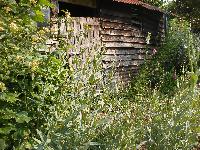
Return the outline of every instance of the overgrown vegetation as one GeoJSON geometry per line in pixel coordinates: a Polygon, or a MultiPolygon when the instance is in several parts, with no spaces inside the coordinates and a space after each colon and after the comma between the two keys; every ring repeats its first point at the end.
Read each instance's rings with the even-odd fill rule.
{"type": "MultiPolygon", "coordinates": [[[[1,0],[0,35],[0,108],[0,149],[59,149],[134,149],[138,148],[155,149],[191,149],[197,141],[197,135],[200,131],[199,124],[200,95],[197,86],[199,74],[199,39],[190,32],[189,24],[175,20],[172,22],[164,44],[159,48],[158,52],[150,62],[146,62],[131,86],[124,91],[119,88],[111,89],[108,80],[105,84],[102,74],[101,61],[102,54],[101,49],[97,44],[90,48],[85,48],[80,45],[81,49],[76,49],[76,45],[71,45],[71,39],[73,39],[73,33],[70,29],[66,39],[59,38],[59,44],[55,51],[48,52],[45,42],[51,35],[48,29],[37,29],[35,25],[35,21],[42,21],[42,15],[41,8],[45,6],[53,7],[47,0],[40,0],[36,5],[35,1],[20,1],[20,4],[13,1],[1,0]],[[89,57],[84,61],[80,56],[87,50],[89,57]],[[69,53],[73,50],[80,50],[73,56],[69,58],[69,53]],[[45,55],[40,52],[46,50],[45,55]]],[[[84,39],[85,33],[80,32],[76,40],[84,39]]]]}
{"type": "Polygon", "coordinates": [[[199,109],[198,111],[199,103],[199,89],[197,88],[199,73],[199,46],[200,40],[197,35],[192,34],[190,26],[187,22],[174,19],[171,21],[169,30],[166,36],[165,41],[162,46],[158,49],[156,54],[151,61],[147,61],[141,68],[140,73],[135,79],[127,95],[128,98],[135,97],[133,99],[136,103],[141,102],[141,116],[148,118],[148,123],[143,127],[146,129],[143,133],[144,137],[143,141],[146,141],[149,149],[191,149],[194,142],[199,131],[199,109]]]}

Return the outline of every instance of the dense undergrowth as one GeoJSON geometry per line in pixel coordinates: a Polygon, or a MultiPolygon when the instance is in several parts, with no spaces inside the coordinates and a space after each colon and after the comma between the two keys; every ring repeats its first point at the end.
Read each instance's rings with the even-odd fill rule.
{"type": "MultiPolygon", "coordinates": [[[[72,57],[68,57],[71,50],[78,50],[75,45],[71,45],[71,38],[74,38],[72,29],[68,31],[67,39],[59,38],[59,44],[55,51],[43,53],[39,52],[49,49],[45,46],[46,39],[52,37],[48,29],[37,29],[35,25],[35,21],[42,21],[42,13],[40,9],[44,6],[53,6],[45,0],[40,0],[36,5],[35,1],[22,1],[18,4],[13,1],[1,0],[0,19],[0,101],[0,149],[42,149],[46,150],[55,149],[55,150],[64,149],[134,149],[142,147],[148,149],[191,149],[197,141],[197,135],[200,131],[199,124],[199,119],[200,97],[197,85],[199,73],[199,39],[190,32],[190,28],[187,23],[177,21],[177,20],[172,21],[166,40],[151,61],[147,61],[141,68],[139,75],[133,80],[133,84],[125,90],[121,90],[119,87],[111,88],[109,80],[105,80],[102,74],[101,60],[102,56],[101,47],[95,45],[88,49],[80,46],[78,54],[72,57]],[[80,57],[87,50],[89,57],[85,61],[80,57]],[[35,12],[31,15],[30,16],[30,12],[35,12]]],[[[84,39],[85,34],[81,32],[76,40],[84,39]]]]}

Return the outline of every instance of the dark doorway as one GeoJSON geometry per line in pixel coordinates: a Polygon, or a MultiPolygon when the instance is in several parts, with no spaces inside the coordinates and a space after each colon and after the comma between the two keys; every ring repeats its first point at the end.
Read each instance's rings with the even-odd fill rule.
{"type": "Polygon", "coordinates": [[[64,14],[63,10],[64,11],[68,11],[67,10],[70,12],[72,17],[96,17],[97,15],[97,10],[94,8],[87,7],[79,5],[72,4],[64,2],[59,2],[59,16],[65,15],[64,14]]]}

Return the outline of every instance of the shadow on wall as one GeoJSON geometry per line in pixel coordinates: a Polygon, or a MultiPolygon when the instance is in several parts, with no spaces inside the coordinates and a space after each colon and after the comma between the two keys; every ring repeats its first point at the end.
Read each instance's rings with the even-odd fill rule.
{"type": "Polygon", "coordinates": [[[63,10],[64,11],[67,11],[67,9],[70,13],[72,17],[96,17],[97,15],[97,10],[94,8],[92,8],[84,6],[72,4],[63,2],[59,2],[59,16],[63,16],[64,14],[63,10]]]}

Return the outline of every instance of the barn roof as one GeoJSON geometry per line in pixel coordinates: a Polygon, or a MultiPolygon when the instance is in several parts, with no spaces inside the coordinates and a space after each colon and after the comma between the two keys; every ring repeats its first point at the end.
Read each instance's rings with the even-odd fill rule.
{"type": "Polygon", "coordinates": [[[129,4],[138,5],[150,10],[157,11],[163,13],[164,13],[163,10],[162,10],[159,8],[151,5],[138,0],[114,0],[112,1],[123,3],[129,4]]]}

